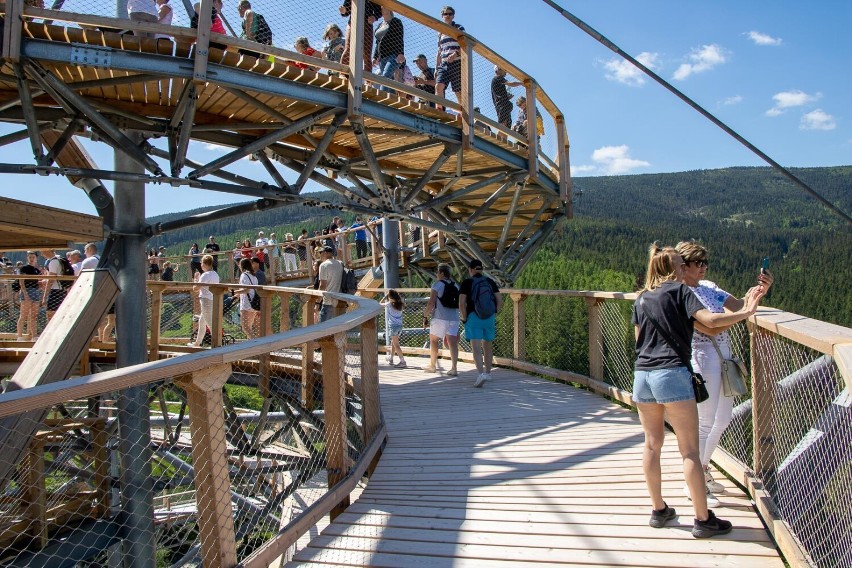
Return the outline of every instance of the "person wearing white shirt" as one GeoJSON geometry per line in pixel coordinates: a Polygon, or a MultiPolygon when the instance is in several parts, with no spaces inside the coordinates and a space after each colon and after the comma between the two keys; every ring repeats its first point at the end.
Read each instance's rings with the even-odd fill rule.
{"type": "Polygon", "coordinates": [[[198,323],[198,329],[195,341],[189,343],[190,346],[196,347],[200,347],[208,327],[212,330],[213,300],[213,295],[209,288],[206,284],[218,284],[220,280],[218,273],[213,270],[213,259],[212,255],[205,255],[202,259],[201,263],[202,267],[202,273],[198,276],[196,288],[198,290],[198,294],[200,305],[200,317],[198,323]]]}

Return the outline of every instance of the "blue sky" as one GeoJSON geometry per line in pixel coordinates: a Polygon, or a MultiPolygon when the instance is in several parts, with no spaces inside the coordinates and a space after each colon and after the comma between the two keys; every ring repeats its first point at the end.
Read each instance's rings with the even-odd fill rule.
{"type": "MultiPolygon", "coordinates": [[[[784,0],[769,1],[579,0],[562,5],[648,66],[784,166],[852,165],[852,75],[848,70],[852,60],[852,2],[841,0],[807,2],[784,0]]],[[[571,146],[571,167],[575,176],[669,172],[733,166],[760,166],[764,162],[686,105],[538,0],[455,1],[456,18],[473,36],[532,75],[565,114],[571,146]]],[[[61,178],[5,175],[0,194],[87,213],[95,212],[85,195],[61,178]]],[[[152,215],[245,200],[225,194],[152,186],[147,189],[147,214],[152,215]]],[[[302,32],[317,46],[325,21],[342,23],[333,0],[312,7],[304,20],[312,28],[302,32]]],[[[421,50],[431,58],[435,50],[431,38],[418,38],[413,32],[407,37],[406,54],[410,60],[421,50]]],[[[28,142],[3,147],[3,162],[31,162],[28,142]]],[[[86,145],[100,167],[112,165],[112,153],[104,145],[86,145]]],[[[407,3],[437,18],[444,1],[411,0],[407,3]]],[[[274,21],[274,0],[256,0],[254,8],[274,21]]],[[[241,173],[263,177],[260,166],[246,162],[236,166],[241,173]]],[[[212,160],[222,150],[198,146],[194,150],[212,160]]],[[[239,24],[233,7],[226,1],[226,15],[234,25],[239,24]]],[[[291,29],[276,35],[276,45],[284,46],[291,29]]],[[[487,100],[486,84],[476,88],[477,96],[487,100]]],[[[0,124],[0,135],[17,129],[0,124]]]]}

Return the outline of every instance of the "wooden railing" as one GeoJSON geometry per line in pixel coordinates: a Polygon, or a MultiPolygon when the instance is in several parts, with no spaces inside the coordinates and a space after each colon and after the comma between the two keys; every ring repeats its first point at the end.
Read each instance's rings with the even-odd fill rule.
{"type": "MultiPolygon", "coordinates": [[[[528,155],[530,178],[534,180],[542,170],[558,181],[562,200],[567,201],[570,194],[569,144],[564,115],[534,78],[474,37],[395,0],[375,0],[377,4],[390,8],[408,24],[422,26],[436,35],[442,33],[456,38],[462,47],[461,69],[462,89],[456,102],[364,70],[362,64],[363,0],[353,0],[350,62],[347,66],[330,60],[307,56],[291,50],[210,32],[210,10],[213,0],[202,0],[198,29],[134,21],[89,13],[82,13],[33,7],[25,4],[24,0],[7,0],[2,11],[6,21],[1,55],[14,63],[21,57],[22,24],[24,20],[42,20],[90,29],[120,29],[171,38],[188,55],[193,44],[194,80],[199,83],[207,81],[211,42],[235,52],[241,50],[259,54],[261,59],[272,59],[308,66],[304,73],[313,73],[313,69],[346,77],[349,96],[348,112],[350,119],[360,116],[364,94],[374,99],[379,92],[376,87],[386,87],[413,101],[419,101],[426,105],[433,104],[455,111],[461,120],[463,148],[470,149],[476,145],[476,138],[493,136],[501,140],[515,142],[517,150],[528,155]],[[496,121],[492,113],[484,114],[473,109],[490,107],[490,76],[475,72],[474,66],[478,69],[501,67],[516,81],[524,85],[529,125],[526,136],[496,121]],[[542,150],[542,137],[535,125],[539,107],[547,124],[549,155],[542,150]]],[[[151,42],[151,51],[165,53],[164,47],[157,44],[158,40],[142,38],[141,45],[151,42]]]]}
{"type": "MultiPolygon", "coordinates": [[[[758,511],[790,564],[798,566],[844,565],[847,558],[821,536],[831,529],[848,537],[852,532],[843,498],[837,503],[837,495],[852,495],[852,478],[848,474],[848,449],[852,444],[852,415],[848,414],[852,387],[852,329],[769,308],[760,308],[755,316],[731,330],[735,353],[751,364],[751,393],[736,400],[734,418],[712,460],[751,494],[758,511]]],[[[494,345],[495,364],[584,387],[630,407],[635,343],[629,312],[636,293],[519,289],[505,289],[504,295],[508,300],[497,317],[497,338],[494,345]],[[572,326],[554,327],[565,314],[577,319],[572,326]],[[566,354],[548,362],[543,361],[564,347],[566,354]],[[554,334],[549,339],[540,337],[545,333],[554,334]]],[[[404,297],[428,297],[429,289],[403,289],[404,297]]],[[[428,355],[429,349],[408,346],[403,349],[410,354],[428,355]]],[[[415,322],[423,321],[419,303],[408,318],[415,322]]],[[[472,362],[472,355],[462,350],[459,358],[472,362]]],[[[365,290],[365,294],[384,294],[384,289],[365,290]]],[[[441,357],[449,357],[449,350],[440,350],[441,357]]]]}
{"type": "MultiPolygon", "coordinates": [[[[321,349],[324,464],[327,471],[328,491],[245,559],[245,566],[265,566],[278,557],[324,515],[338,513],[348,502],[348,496],[378,454],[386,436],[379,406],[376,319],[382,309],[372,300],[337,294],[327,294],[340,304],[337,316],[323,323],[311,323],[297,329],[290,329],[283,318],[280,333],[271,334],[270,317],[272,302],[268,302],[260,318],[268,335],[236,344],[163,359],[158,358],[157,331],[152,331],[151,362],[2,394],[0,396],[0,420],[37,410],[65,407],[70,401],[93,400],[131,387],[154,386],[166,381],[183,390],[188,408],[195,495],[201,554],[205,566],[233,566],[237,563],[236,546],[238,538],[233,515],[227,431],[234,425],[226,426],[223,387],[241,362],[259,360],[261,371],[274,352],[297,349],[302,353],[303,396],[315,388],[314,348],[321,349]],[[353,463],[348,444],[346,392],[355,390],[361,402],[363,447],[353,463]],[[344,364],[347,351],[347,334],[357,336],[358,369],[354,381],[344,364]],[[341,309],[348,304],[351,309],[347,313],[341,309]]],[[[43,481],[44,463],[40,453],[46,435],[39,434],[31,445],[27,478],[33,480],[21,496],[26,502],[24,508],[32,521],[20,528],[22,536],[35,537],[44,543],[49,523],[57,522],[44,507],[46,492],[43,481]]],[[[105,467],[108,461],[102,454],[105,444],[103,419],[71,421],[63,427],[80,433],[91,428],[95,461],[105,467]]],[[[324,294],[311,290],[254,287],[262,297],[297,295],[315,300],[324,294]]],[[[107,515],[105,483],[96,483],[101,492],[95,495],[99,508],[89,513],[98,518],[107,515]]],[[[156,297],[167,284],[152,283],[152,291],[156,297]]],[[[221,302],[225,287],[215,287],[214,296],[221,302]]],[[[103,467],[97,467],[95,477],[104,475],[103,467]]],[[[4,539],[16,536],[4,531],[4,539]]]]}

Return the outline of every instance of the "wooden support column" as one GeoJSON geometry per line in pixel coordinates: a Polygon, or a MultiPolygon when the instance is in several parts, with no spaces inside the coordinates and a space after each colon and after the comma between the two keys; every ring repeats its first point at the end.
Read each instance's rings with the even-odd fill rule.
{"type": "Polygon", "coordinates": [[[531,80],[525,81],[526,93],[527,134],[529,146],[529,179],[535,182],[538,178],[538,154],[540,150],[539,145],[539,138],[537,128],[537,111],[536,106],[537,86],[535,82],[531,80]]]}
{"type": "Polygon", "coordinates": [[[372,231],[371,238],[371,252],[372,256],[371,261],[372,267],[376,268],[376,267],[380,266],[379,244],[376,231],[372,231]]]}
{"type": "MultiPolygon", "coordinates": [[[[344,332],[320,340],[322,355],[323,379],[323,403],[325,418],[325,436],[328,483],[329,489],[346,477],[348,468],[347,445],[347,431],[345,406],[344,370],[346,337],[344,332]]],[[[331,510],[330,517],[332,521],[349,506],[349,494],[331,510]]]]}
{"type": "Polygon", "coordinates": [[[766,475],[774,469],[774,439],[773,428],[775,421],[775,382],[769,372],[771,363],[766,356],[772,338],[771,333],[752,325],[750,336],[752,391],[753,446],[753,468],[758,478],[762,481],[766,479],[766,475]]]}
{"type": "Polygon", "coordinates": [[[361,342],[361,395],[363,406],[363,427],[365,441],[369,441],[378,430],[381,424],[381,409],[379,393],[378,345],[377,330],[377,321],[375,317],[362,324],[360,332],[361,342]]]}
{"type": "Polygon", "coordinates": [[[601,381],[604,380],[603,337],[603,333],[601,315],[603,300],[597,298],[585,297],[588,308],[589,330],[588,348],[589,360],[589,374],[591,378],[601,381]]]}
{"type": "Polygon", "coordinates": [[[350,121],[361,121],[362,103],[362,96],[364,85],[363,77],[364,65],[364,50],[365,0],[352,0],[350,12],[349,69],[349,81],[347,85],[347,114],[350,121]]]}
{"type": "Polygon", "coordinates": [[[161,282],[149,281],[148,287],[151,292],[150,324],[149,345],[149,352],[148,361],[156,361],[159,357],[159,344],[161,331],[162,311],[162,296],[166,285],[161,282]]]}
{"type": "Polygon", "coordinates": [[[513,302],[514,346],[513,352],[515,360],[526,360],[525,345],[525,329],[526,325],[525,320],[525,300],[527,296],[525,294],[511,293],[509,294],[513,302]]]}
{"type": "Polygon", "coordinates": [[[557,135],[557,161],[559,173],[559,178],[560,198],[565,205],[567,218],[572,218],[571,191],[572,193],[570,170],[569,140],[567,134],[564,116],[561,114],[555,117],[555,124],[557,135]]]}
{"type": "Polygon", "coordinates": [[[463,150],[469,150],[474,147],[475,141],[474,95],[473,88],[473,41],[468,36],[462,36],[459,40],[462,54],[461,61],[461,90],[459,98],[461,109],[462,131],[462,146],[463,150]]]}
{"type": "Polygon", "coordinates": [[[225,433],[226,429],[222,389],[231,374],[231,365],[226,364],[213,366],[189,376],[178,378],[175,382],[185,389],[189,411],[193,464],[195,475],[197,509],[202,562],[205,568],[221,568],[235,566],[237,561],[234,522],[231,504],[231,493],[225,433]]]}
{"type": "MultiPolygon", "coordinates": [[[[302,404],[309,410],[313,410],[315,405],[314,394],[315,387],[314,366],[314,342],[306,342],[302,347],[301,393],[302,404]]],[[[315,296],[307,296],[302,311],[302,327],[307,327],[314,324],[315,304],[315,296]]]]}
{"type": "MultiPolygon", "coordinates": [[[[261,306],[259,318],[259,336],[262,337],[273,335],[272,322],[272,300],[275,292],[262,289],[256,290],[261,299],[261,306]]],[[[265,399],[270,398],[271,355],[267,352],[259,355],[259,369],[258,386],[259,394],[265,399]]]]}
{"type": "Polygon", "coordinates": [[[289,306],[291,295],[290,293],[279,293],[280,303],[279,334],[291,329],[291,323],[289,306]]]}
{"type": "Polygon", "coordinates": [[[195,52],[193,80],[197,85],[203,85],[207,79],[207,72],[209,51],[210,35],[210,30],[212,19],[212,14],[211,9],[213,0],[201,0],[197,32],[197,39],[195,47],[195,52]]]}
{"type": "Polygon", "coordinates": [[[227,291],[225,288],[213,285],[208,287],[213,295],[212,318],[212,322],[210,323],[211,333],[211,348],[222,347],[224,296],[227,291]]]}
{"type": "Polygon", "coordinates": [[[6,0],[5,7],[6,5],[5,23],[3,31],[2,44],[0,47],[0,54],[4,59],[8,59],[13,62],[18,62],[20,58],[21,43],[23,22],[22,17],[24,6],[24,0],[6,0]]]}

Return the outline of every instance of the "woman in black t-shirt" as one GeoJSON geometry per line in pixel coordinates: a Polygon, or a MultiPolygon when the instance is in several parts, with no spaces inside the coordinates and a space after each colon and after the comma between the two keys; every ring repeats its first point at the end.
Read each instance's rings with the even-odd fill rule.
{"type": "Polygon", "coordinates": [[[649,526],[660,529],[677,516],[675,510],[667,506],[662,496],[660,455],[665,435],[666,417],[675,432],[684,464],[684,474],[692,496],[695,515],[692,533],[695,538],[705,538],[730,532],[732,526],[730,522],[717,518],[707,507],[704,476],[699,453],[697,407],[692,388],[690,372],[686,367],[695,319],[707,327],[730,325],[751,317],[765,292],[760,286],[750,289],[742,310],[732,313],[710,313],[688,287],[677,281],[684,262],[672,247],[660,247],[656,242],[651,248],[645,285],[634,305],[632,322],[635,326],[637,359],[634,374],[633,395],[645,435],[643,468],[653,507],[649,526]]]}
{"type": "MultiPolygon", "coordinates": [[[[21,306],[19,319],[17,323],[17,341],[24,340],[24,331],[25,327],[30,340],[34,341],[37,337],[37,321],[42,293],[39,287],[39,280],[32,278],[19,280],[21,296],[21,306]]],[[[27,251],[27,263],[20,268],[19,274],[25,276],[38,276],[42,274],[37,266],[38,256],[34,251],[27,251]]]]}

